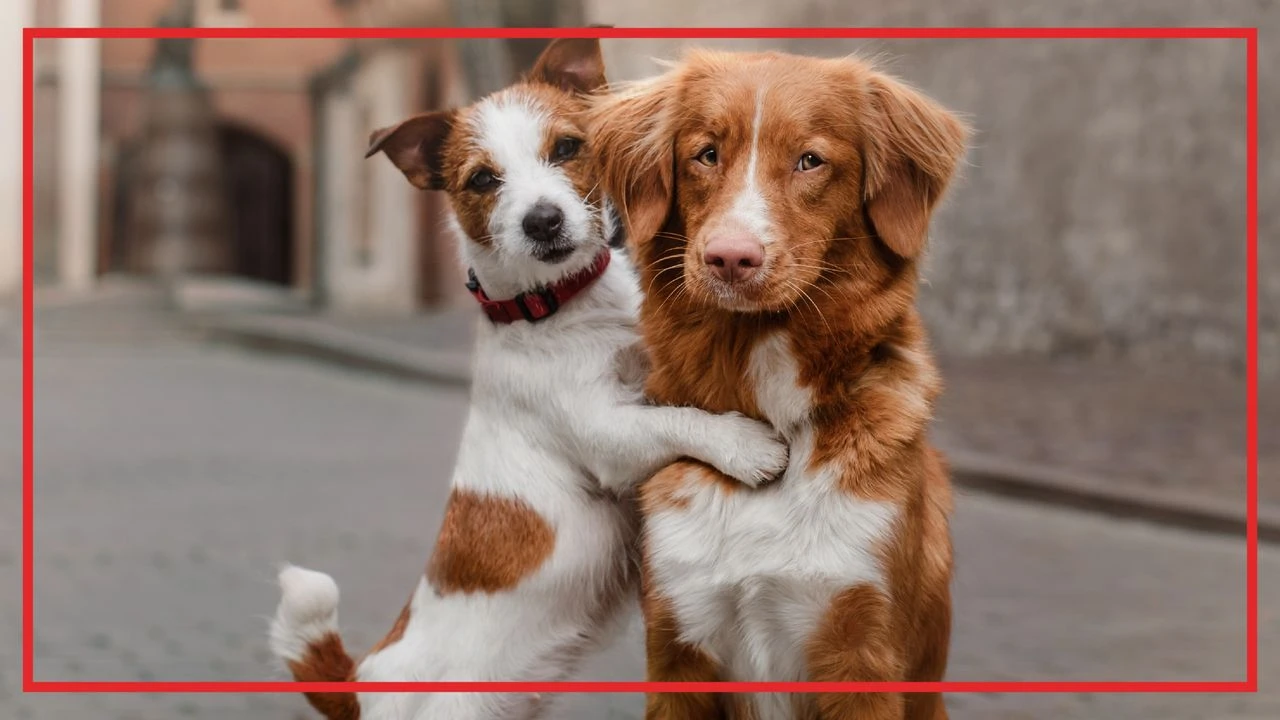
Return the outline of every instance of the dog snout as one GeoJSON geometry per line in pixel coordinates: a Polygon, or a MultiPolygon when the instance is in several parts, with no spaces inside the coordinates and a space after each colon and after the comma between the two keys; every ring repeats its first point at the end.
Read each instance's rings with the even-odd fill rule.
{"type": "Polygon", "coordinates": [[[546,201],[539,201],[524,217],[522,222],[523,230],[527,237],[536,242],[543,243],[549,243],[557,239],[561,231],[564,220],[564,214],[560,208],[546,201]]]}
{"type": "Polygon", "coordinates": [[[764,247],[759,241],[745,234],[731,234],[717,237],[708,242],[703,253],[703,262],[714,275],[724,282],[733,283],[745,281],[754,275],[764,263],[764,247]]]}

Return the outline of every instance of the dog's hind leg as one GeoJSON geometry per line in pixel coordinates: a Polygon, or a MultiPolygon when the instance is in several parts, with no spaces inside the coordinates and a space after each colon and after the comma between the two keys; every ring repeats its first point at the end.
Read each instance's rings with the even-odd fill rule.
{"type": "MultiPolygon", "coordinates": [[[[705,653],[679,639],[676,618],[670,613],[664,600],[651,592],[646,592],[644,600],[646,632],[647,680],[658,682],[713,682],[720,679],[717,665],[705,653]]],[[[649,693],[646,697],[645,720],[727,720],[725,696],[712,693],[649,693]]]]}

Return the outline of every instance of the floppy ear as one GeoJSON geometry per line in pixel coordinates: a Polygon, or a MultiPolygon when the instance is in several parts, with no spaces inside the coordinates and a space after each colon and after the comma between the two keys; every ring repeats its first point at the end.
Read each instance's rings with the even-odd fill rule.
{"type": "Polygon", "coordinates": [[[444,189],[445,184],[442,172],[442,150],[455,121],[455,111],[436,111],[415,116],[393,126],[374,131],[370,137],[366,159],[381,151],[404,173],[409,182],[420,189],[444,189]]]}
{"type": "Polygon", "coordinates": [[[591,94],[603,88],[607,83],[604,63],[599,40],[595,38],[560,38],[552,41],[539,57],[528,76],[529,81],[546,83],[570,92],[580,94],[591,94]]]}
{"type": "Polygon", "coordinates": [[[602,187],[614,200],[626,230],[628,244],[637,255],[657,234],[666,222],[672,205],[674,185],[674,134],[669,107],[674,89],[667,77],[659,77],[615,95],[600,98],[590,112],[590,147],[600,163],[602,187]]]}
{"type": "Polygon", "coordinates": [[[866,127],[864,203],[875,232],[896,255],[908,259],[916,257],[924,248],[931,214],[944,192],[965,149],[968,129],[960,120],[936,103],[913,89],[887,76],[873,72],[868,83],[870,106],[866,127]]]}

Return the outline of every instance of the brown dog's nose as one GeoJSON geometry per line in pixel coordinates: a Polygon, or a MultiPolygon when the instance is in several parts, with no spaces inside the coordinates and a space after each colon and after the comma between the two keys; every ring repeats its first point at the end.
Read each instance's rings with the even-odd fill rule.
{"type": "Polygon", "coordinates": [[[747,236],[739,235],[718,237],[710,241],[704,250],[703,261],[714,274],[723,281],[732,283],[744,281],[751,277],[764,262],[764,249],[761,243],[747,236]]]}

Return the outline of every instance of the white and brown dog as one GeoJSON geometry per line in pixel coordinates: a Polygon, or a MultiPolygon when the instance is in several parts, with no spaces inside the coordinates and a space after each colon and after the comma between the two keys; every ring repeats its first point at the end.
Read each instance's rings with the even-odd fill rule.
{"type": "MultiPolygon", "coordinates": [[[[271,631],[272,646],[298,681],[552,680],[565,678],[632,596],[635,517],[618,495],[682,456],[697,459],[750,486],[778,475],[786,466],[787,450],[769,426],[735,413],[645,405],[633,371],[639,297],[635,275],[622,256],[611,260],[595,161],[580,117],[593,93],[606,84],[599,44],[596,40],[562,40],[550,44],[527,79],[461,110],[423,114],[372,135],[370,153],[383,152],[419,188],[445,190],[451,201],[471,288],[486,313],[476,340],[471,401],[442,530],[425,573],[390,633],[357,664],[344,650],[336,626],[338,587],[328,575],[289,566],[280,575],[283,594],[271,631]]],[[[514,694],[427,694],[325,693],[307,697],[330,720],[532,718],[545,711],[545,698],[514,694]]]]}

